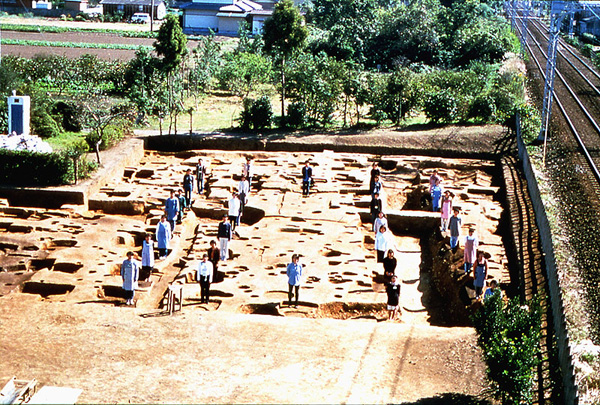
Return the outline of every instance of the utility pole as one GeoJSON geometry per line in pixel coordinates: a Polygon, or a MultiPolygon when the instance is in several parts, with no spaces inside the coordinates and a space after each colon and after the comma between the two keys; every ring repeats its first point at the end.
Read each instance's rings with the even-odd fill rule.
{"type": "Polygon", "coordinates": [[[151,15],[150,26],[150,31],[153,32],[153,24],[155,11],[154,10],[154,0],[151,0],[151,10],[150,17],[151,15]]]}

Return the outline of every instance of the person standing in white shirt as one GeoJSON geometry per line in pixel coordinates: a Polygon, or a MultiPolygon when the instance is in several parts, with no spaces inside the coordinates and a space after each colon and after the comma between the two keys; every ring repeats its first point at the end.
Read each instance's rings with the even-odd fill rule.
{"type": "Polygon", "coordinates": [[[213,265],[208,259],[208,255],[203,253],[202,260],[199,264],[196,277],[200,285],[201,295],[201,303],[208,303],[210,294],[210,285],[213,279],[213,265]]]}
{"type": "Polygon", "coordinates": [[[245,175],[242,175],[241,180],[238,185],[238,195],[240,202],[240,216],[244,214],[243,213],[244,208],[248,201],[249,191],[250,193],[250,188],[249,184],[245,175]]]}
{"type": "Polygon", "coordinates": [[[239,221],[241,204],[239,199],[237,193],[234,192],[231,199],[228,202],[228,215],[230,220],[231,226],[232,233],[235,229],[236,225],[239,225],[239,221]]]}

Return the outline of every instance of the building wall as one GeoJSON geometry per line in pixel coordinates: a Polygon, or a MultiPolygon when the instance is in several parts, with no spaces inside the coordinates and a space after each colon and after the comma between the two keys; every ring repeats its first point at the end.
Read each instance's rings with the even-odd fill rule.
{"type": "Polygon", "coordinates": [[[205,30],[212,29],[213,31],[217,31],[219,27],[219,20],[216,15],[216,11],[187,10],[185,10],[183,18],[183,28],[193,30],[205,30]]]}
{"type": "Polygon", "coordinates": [[[246,18],[240,17],[218,17],[218,29],[220,34],[237,34],[239,30],[240,23],[244,22],[246,18]]]}

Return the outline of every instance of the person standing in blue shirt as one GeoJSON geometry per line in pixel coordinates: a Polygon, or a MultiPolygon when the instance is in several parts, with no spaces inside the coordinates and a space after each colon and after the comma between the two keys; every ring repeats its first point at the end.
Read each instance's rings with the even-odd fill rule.
{"type": "Polygon", "coordinates": [[[432,204],[432,208],[433,212],[438,212],[440,209],[440,202],[442,195],[442,190],[440,186],[435,184],[431,190],[432,204]]]}
{"type": "Polygon", "coordinates": [[[373,199],[376,194],[377,194],[381,196],[382,190],[382,183],[379,175],[376,175],[373,180],[372,188],[371,191],[371,195],[373,199]]]}
{"type": "Polygon", "coordinates": [[[169,223],[166,219],[166,215],[162,215],[160,220],[157,225],[156,230],[156,237],[158,245],[159,257],[161,260],[165,259],[168,253],[168,247],[169,243],[172,238],[172,231],[169,223]]]}
{"type": "Polygon", "coordinates": [[[313,177],[312,169],[309,164],[309,161],[305,161],[305,165],[302,169],[302,192],[303,196],[308,196],[309,194],[310,188],[312,181],[312,175],[313,177]]]}
{"type": "Polygon", "coordinates": [[[134,253],[130,251],[127,254],[127,259],[123,261],[121,266],[120,273],[123,282],[122,287],[125,291],[126,299],[126,305],[134,305],[134,296],[135,290],[138,286],[138,280],[139,276],[140,264],[138,261],[133,259],[134,253]]]}
{"type": "Polygon", "coordinates": [[[166,200],[165,205],[165,210],[166,218],[169,223],[171,227],[171,232],[174,232],[175,228],[175,223],[180,209],[179,204],[179,199],[175,196],[175,192],[172,190],[170,193],[170,197],[166,200]]]}
{"type": "Polygon", "coordinates": [[[298,254],[292,254],[292,262],[287,265],[286,273],[288,278],[288,305],[292,305],[292,299],[295,295],[295,307],[299,306],[298,305],[299,299],[299,290],[301,278],[303,271],[302,265],[298,263],[299,259],[298,254]],[[291,291],[294,289],[295,290],[295,294],[291,291]]]}
{"type": "Polygon", "coordinates": [[[459,209],[454,207],[453,212],[453,216],[449,220],[448,228],[450,232],[450,247],[454,252],[458,247],[458,243],[460,234],[460,230],[462,221],[459,216],[459,209]]]}

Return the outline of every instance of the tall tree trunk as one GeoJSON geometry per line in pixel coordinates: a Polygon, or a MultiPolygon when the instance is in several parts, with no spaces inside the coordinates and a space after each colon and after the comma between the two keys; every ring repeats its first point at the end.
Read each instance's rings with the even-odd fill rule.
{"type": "Polygon", "coordinates": [[[397,104],[398,104],[396,121],[396,125],[397,127],[400,123],[401,117],[402,102],[400,101],[402,100],[401,96],[398,96],[398,100],[397,104]]]}
{"type": "Polygon", "coordinates": [[[79,157],[75,157],[74,159],[73,157],[74,173],[74,183],[76,186],[78,179],[78,163],[79,157]]]}
{"type": "Polygon", "coordinates": [[[97,160],[97,162],[99,166],[101,165],[101,161],[99,151],[100,142],[96,142],[94,148],[97,160]]]}
{"type": "Polygon", "coordinates": [[[286,123],[285,122],[285,57],[282,57],[281,74],[281,81],[282,85],[281,96],[281,108],[282,124],[286,123]]]}
{"type": "Polygon", "coordinates": [[[348,95],[346,95],[344,102],[344,113],[343,126],[346,127],[347,121],[347,113],[348,99],[348,95]]]}
{"type": "Polygon", "coordinates": [[[193,130],[193,112],[191,109],[189,114],[190,116],[190,129],[189,133],[191,137],[193,130]]]}

